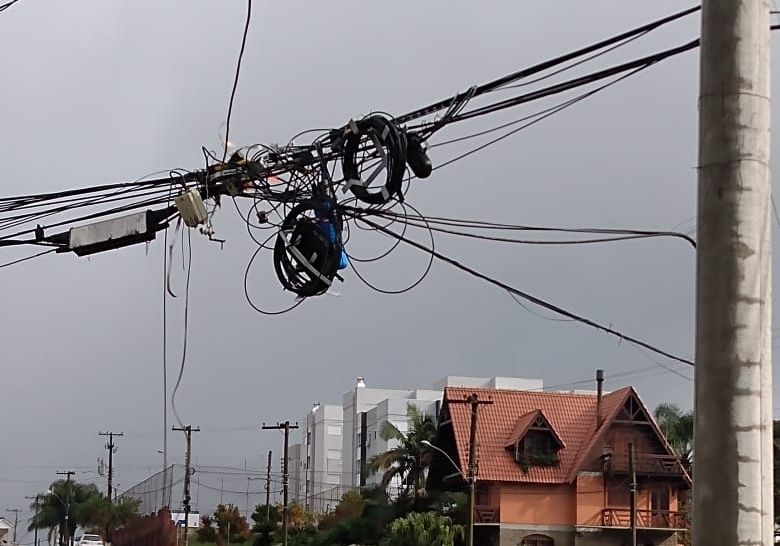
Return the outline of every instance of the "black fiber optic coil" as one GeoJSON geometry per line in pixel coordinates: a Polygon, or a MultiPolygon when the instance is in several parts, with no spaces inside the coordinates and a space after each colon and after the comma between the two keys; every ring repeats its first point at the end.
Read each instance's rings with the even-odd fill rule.
{"type": "Polygon", "coordinates": [[[399,200],[403,200],[402,185],[406,167],[406,154],[407,142],[405,133],[397,127],[393,121],[383,116],[377,115],[371,115],[359,121],[353,121],[348,125],[349,131],[345,138],[344,151],[342,166],[344,177],[351,192],[360,200],[369,204],[380,205],[390,201],[392,197],[397,195],[399,200]],[[368,144],[370,148],[377,148],[376,143],[383,149],[375,151],[386,156],[386,170],[384,184],[373,190],[369,189],[366,181],[361,180],[357,155],[363,146],[368,144]]]}

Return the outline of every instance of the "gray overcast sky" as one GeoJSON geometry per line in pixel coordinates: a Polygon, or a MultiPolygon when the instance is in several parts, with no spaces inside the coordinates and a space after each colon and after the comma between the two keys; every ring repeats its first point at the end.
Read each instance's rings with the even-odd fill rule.
{"type": "MultiPolygon", "coordinates": [[[[423,386],[444,375],[516,375],[543,378],[548,385],[588,379],[599,366],[609,375],[653,365],[646,354],[581,325],[543,320],[527,312],[498,290],[438,263],[420,288],[400,296],[377,295],[349,271],[338,298],[325,296],[274,319],[256,314],[244,300],[242,274],[254,247],[232,206],[216,214],[217,235],[228,240],[223,250],[194,233],[188,360],[177,406],[185,420],[204,429],[193,441],[199,463],[262,466],[266,449],[279,449],[278,435],[252,430],[225,432],[218,429],[301,417],[314,401],[337,403],[359,374],[373,387],[423,386]]],[[[0,15],[2,195],[42,192],[131,179],[162,169],[202,167],[201,146],[218,147],[247,5],[240,0],[105,1],[22,0],[0,15]]],[[[256,2],[235,108],[231,140],[242,144],[282,142],[305,128],[332,127],[375,109],[399,113],[680,9],[680,3],[668,1],[549,2],[412,0],[393,2],[256,2]]],[[[162,395],[161,360],[162,240],[152,244],[82,259],[69,255],[51,256],[2,270],[1,364],[0,508],[26,505],[23,496],[45,489],[57,469],[79,468],[79,480],[95,479],[95,460],[103,454],[99,429],[124,430],[116,459],[121,489],[160,467],[162,395]]],[[[412,185],[407,199],[427,214],[544,225],[693,229],[695,210],[698,53],[693,52],[664,62],[557,116],[412,185]]],[[[526,248],[439,239],[436,244],[445,252],[521,288],[690,358],[692,354],[694,252],[686,244],[669,239],[602,246],[526,248]]],[[[659,368],[630,378],[651,407],[666,399],[691,406],[693,383],[659,368]]],[[[594,67],[682,43],[699,34],[696,15],[595,63],[594,67]]],[[[425,265],[420,255],[409,249],[363,270],[384,287],[400,287],[425,265]]],[[[261,256],[250,274],[252,297],[270,306],[285,303],[268,255],[261,256]]],[[[181,297],[170,305],[170,375],[174,378],[182,336],[181,297]]],[[[451,136],[511,120],[531,111],[521,108],[451,131],[451,136]]],[[[355,242],[354,254],[369,256],[388,244],[373,234],[355,242]]],[[[171,452],[179,458],[184,441],[171,435],[171,452]]],[[[177,265],[172,283],[183,294],[183,272],[177,265]]],[[[435,164],[458,151],[446,148],[433,154],[435,164]]],[[[5,249],[0,262],[22,255],[5,249]]],[[[690,377],[690,368],[663,362],[690,377]]]]}

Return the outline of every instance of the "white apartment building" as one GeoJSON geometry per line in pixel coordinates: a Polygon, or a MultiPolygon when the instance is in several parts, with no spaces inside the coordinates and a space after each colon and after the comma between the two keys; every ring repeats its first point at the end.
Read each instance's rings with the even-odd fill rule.
{"type": "Polygon", "coordinates": [[[395,447],[395,441],[384,441],[381,437],[381,431],[385,420],[393,423],[402,433],[408,429],[406,410],[408,404],[414,405],[423,412],[437,417],[445,387],[452,386],[517,390],[542,390],[543,380],[509,377],[495,377],[491,378],[448,376],[435,383],[432,389],[403,390],[395,389],[376,389],[367,387],[363,378],[358,378],[356,385],[352,390],[344,394],[342,399],[344,428],[343,445],[342,486],[355,487],[377,484],[381,481],[381,475],[371,475],[368,471],[367,464],[372,456],[395,447]]]}
{"type": "MultiPolygon", "coordinates": [[[[391,389],[369,388],[361,376],[353,389],[343,395],[341,406],[316,404],[299,423],[301,427],[293,434],[298,441],[292,443],[289,449],[289,498],[320,514],[334,509],[344,492],[357,487],[381,483],[381,474],[370,474],[366,464],[373,456],[395,447],[395,440],[385,441],[381,436],[384,423],[389,421],[403,433],[408,430],[407,405],[412,404],[421,411],[436,418],[439,412],[444,388],[450,386],[520,390],[542,390],[543,380],[508,377],[471,377],[449,376],[437,382],[429,389],[391,389]]],[[[400,484],[390,484],[391,491],[400,484]]]]}
{"type": "Polygon", "coordinates": [[[315,512],[326,512],[336,505],[341,495],[343,428],[342,407],[337,405],[322,405],[317,403],[299,423],[300,427],[298,436],[300,442],[290,447],[290,497],[315,512]]]}

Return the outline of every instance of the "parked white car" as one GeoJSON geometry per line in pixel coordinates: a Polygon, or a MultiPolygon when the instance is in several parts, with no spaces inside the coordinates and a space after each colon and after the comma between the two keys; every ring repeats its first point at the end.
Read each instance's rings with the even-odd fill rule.
{"type": "Polygon", "coordinates": [[[99,535],[90,534],[86,534],[80,537],[76,543],[76,546],[105,546],[105,543],[99,535]]]}

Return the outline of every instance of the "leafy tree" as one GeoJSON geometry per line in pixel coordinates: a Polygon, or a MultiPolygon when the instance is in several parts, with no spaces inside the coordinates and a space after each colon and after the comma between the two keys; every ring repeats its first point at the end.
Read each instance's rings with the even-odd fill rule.
{"type": "Polygon", "coordinates": [[[252,528],[252,532],[256,534],[254,546],[271,546],[273,543],[273,534],[277,529],[282,517],[280,510],[276,505],[271,504],[267,505],[263,504],[258,504],[251,516],[253,523],[252,528]]]}
{"type": "Polygon", "coordinates": [[[37,498],[30,506],[32,512],[36,513],[36,504],[38,515],[32,517],[29,521],[28,530],[41,529],[48,529],[48,539],[50,543],[56,538],[60,546],[65,546],[65,536],[72,537],[79,526],[88,527],[93,525],[90,516],[95,505],[102,496],[94,484],[84,484],[72,481],[56,480],[49,488],[52,493],[37,498]],[[68,529],[65,528],[66,512],[68,516],[68,529]],[[69,504],[69,511],[65,506],[69,504]]]}
{"type": "Polygon", "coordinates": [[[201,517],[201,525],[196,534],[200,542],[215,542],[217,537],[217,531],[214,527],[214,520],[211,515],[206,514],[201,517]]]}
{"type": "Polygon", "coordinates": [[[317,523],[317,516],[313,513],[309,511],[297,501],[293,501],[288,506],[288,529],[294,532],[301,532],[306,531],[312,528],[316,529],[317,523]]]}
{"type": "Polygon", "coordinates": [[[407,404],[408,431],[405,435],[396,426],[389,422],[385,422],[381,431],[382,438],[387,441],[394,440],[398,443],[396,447],[375,456],[369,461],[369,469],[372,473],[383,472],[381,482],[383,487],[387,487],[396,477],[400,480],[403,494],[414,490],[415,497],[424,495],[426,470],[430,463],[431,455],[431,449],[422,442],[432,442],[435,436],[437,425],[434,417],[421,412],[415,405],[407,404]]]}
{"type": "Polygon", "coordinates": [[[383,542],[384,546],[453,546],[456,538],[463,536],[463,528],[458,525],[453,525],[450,518],[431,512],[424,513],[412,513],[391,523],[387,539],[383,542]]]}
{"type": "Polygon", "coordinates": [[[350,490],[343,495],[333,513],[324,517],[320,523],[320,528],[327,529],[342,521],[361,516],[367,504],[366,500],[358,490],[350,490]]]}
{"type": "Polygon", "coordinates": [[[693,446],[693,442],[694,420],[693,411],[683,412],[677,404],[671,403],[661,403],[656,408],[654,414],[660,428],[667,440],[678,455],[688,464],[691,462],[693,446]]]}
{"type": "Polygon", "coordinates": [[[252,532],[258,532],[258,527],[268,522],[272,523],[275,527],[282,519],[282,514],[280,508],[273,504],[267,506],[264,504],[258,504],[251,515],[251,518],[253,522],[252,532]]]}
{"type": "Polygon", "coordinates": [[[230,543],[242,543],[249,539],[251,534],[249,528],[246,518],[242,516],[238,508],[232,504],[226,505],[219,504],[213,515],[213,519],[217,528],[217,541],[226,540],[230,543]]]}

